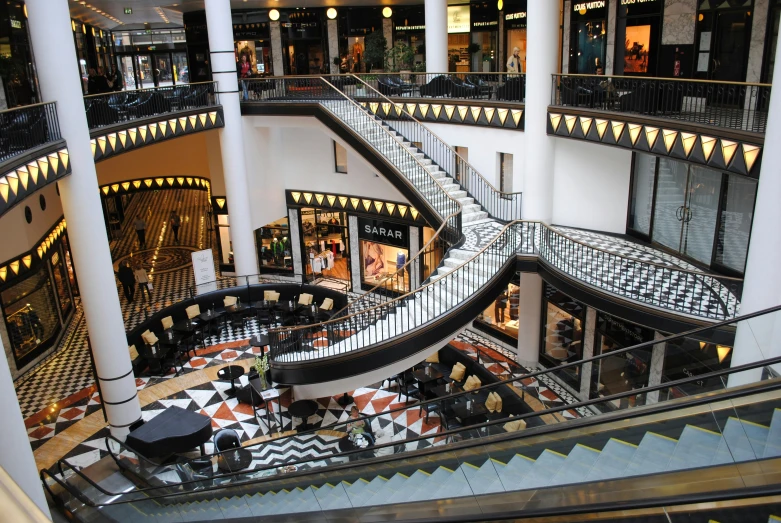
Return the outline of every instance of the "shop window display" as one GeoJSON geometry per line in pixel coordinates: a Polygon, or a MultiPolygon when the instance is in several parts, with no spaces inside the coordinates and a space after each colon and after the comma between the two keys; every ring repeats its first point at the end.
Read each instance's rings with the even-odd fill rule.
{"type": "MultiPolygon", "coordinates": [[[[596,361],[592,366],[592,374],[591,393],[592,397],[601,397],[644,388],[648,385],[651,356],[651,346],[622,353],[596,361]]],[[[653,340],[653,331],[640,326],[600,312],[597,317],[594,355],[607,354],[622,348],[629,347],[653,340]]],[[[644,404],[646,396],[639,394],[617,401],[614,406],[622,408],[644,404]]]]}
{"type": "Polygon", "coordinates": [[[328,277],[350,282],[348,229],[346,213],[305,208],[300,211],[301,219],[302,233],[306,255],[307,264],[305,271],[308,276],[319,277],[328,277]]]}
{"type": "Polygon", "coordinates": [[[592,2],[572,2],[570,48],[570,63],[569,72],[576,74],[596,74],[598,68],[604,68],[606,58],[607,32],[607,0],[601,0],[592,2]]]}
{"type": "MultiPolygon", "coordinates": [[[[541,347],[540,362],[548,367],[556,367],[565,363],[577,361],[583,359],[583,331],[584,317],[586,309],[584,305],[559,291],[554,287],[546,284],[544,289],[543,312],[543,319],[544,323],[541,347]]],[[[580,367],[572,367],[561,371],[557,376],[576,390],[580,389],[580,367]]]]}
{"type": "MultiPolygon", "coordinates": [[[[725,345],[720,345],[690,338],[684,338],[667,342],[666,346],[662,382],[666,382],[693,377],[728,368],[731,366],[732,347],[725,345]]],[[[710,391],[724,389],[722,378],[717,377],[688,383],[682,386],[661,390],[662,399],[673,399],[684,396],[697,394],[710,391]]]]}
{"type": "Polygon", "coordinates": [[[373,287],[381,283],[387,289],[401,293],[409,292],[409,272],[408,268],[401,273],[396,272],[406,264],[409,254],[407,249],[365,240],[360,240],[360,247],[362,260],[361,271],[362,282],[367,285],[373,287]]]}
{"type": "Polygon", "coordinates": [[[519,288],[520,278],[520,274],[517,272],[514,278],[496,299],[493,304],[488,307],[478,316],[477,321],[493,330],[517,340],[518,336],[518,325],[520,298],[519,288]]]}
{"type": "Polygon", "coordinates": [[[55,252],[50,259],[55,290],[59,301],[62,318],[66,318],[71,310],[72,300],[68,284],[68,277],[64,262],[61,257],[59,252],[55,252]]]}
{"type": "Polygon", "coordinates": [[[60,320],[57,312],[59,308],[48,269],[47,264],[40,264],[37,271],[18,283],[0,293],[5,320],[12,351],[18,368],[20,368],[51,345],[54,341],[61,328],[60,320]]]}
{"type": "Polygon", "coordinates": [[[261,228],[255,231],[260,267],[260,272],[285,273],[293,273],[293,268],[292,253],[288,219],[286,217],[268,224],[261,228]]]}
{"type": "Polygon", "coordinates": [[[242,78],[246,78],[258,75],[262,75],[270,72],[272,67],[270,42],[263,40],[243,40],[236,42],[237,66],[237,73],[242,78]]]}

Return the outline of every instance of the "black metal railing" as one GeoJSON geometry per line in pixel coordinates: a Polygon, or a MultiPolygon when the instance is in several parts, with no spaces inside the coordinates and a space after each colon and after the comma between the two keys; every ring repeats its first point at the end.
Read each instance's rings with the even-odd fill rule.
{"type": "Polygon", "coordinates": [[[345,313],[328,321],[311,325],[288,326],[270,329],[269,334],[272,360],[283,362],[294,362],[320,359],[363,349],[383,342],[433,322],[442,316],[464,305],[510,261],[514,259],[523,234],[516,221],[504,227],[490,243],[467,259],[459,266],[445,273],[433,276],[423,286],[397,297],[385,298],[373,292],[348,304],[345,313]]]}
{"type": "Polygon", "coordinates": [[[104,94],[84,96],[84,104],[89,127],[93,129],[148,117],[202,108],[212,107],[219,104],[219,100],[215,82],[201,82],[203,83],[184,84],[175,86],[123,91],[104,94]]]}
{"type": "Polygon", "coordinates": [[[51,102],[20,107],[0,112],[0,161],[4,161],[39,146],[61,140],[60,132],[55,103],[51,102]]]}
{"type": "Polygon", "coordinates": [[[620,113],[653,116],[692,123],[760,133],[765,133],[772,85],[761,84],[658,78],[592,75],[553,74],[551,88],[551,106],[578,107],[620,113]]]}
{"type": "MultiPolygon", "coordinates": [[[[488,100],[523,103],[525,98],[525,74],[513,73],[477,73],[473,72],[453,73],[420,73],[404,72],[398,73],[357,74],[354,75],[384,95],[391,97],[408,97],[437,98],[459,100],[488,100]]],[[[361,86],[353,83],[354,87],[348,88],[354,96],[361,97],[361,86]]]]}

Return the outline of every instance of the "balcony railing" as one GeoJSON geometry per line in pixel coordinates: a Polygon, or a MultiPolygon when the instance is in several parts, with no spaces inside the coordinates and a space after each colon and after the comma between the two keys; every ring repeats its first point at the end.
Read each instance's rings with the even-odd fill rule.
{"type": "Polygon", "coordinates": [[[22,154],[36,147],[61,140],[60,130],[54,102],[31,105],[0,112],[0,161],[4,161],[15,156],[22,154]]]}
{"type": "MultiPolygon", "coordinates": [[[[360,98],[365,95],[366,89],[358,79],[364,82],[383,95],[394,98],[400,97],[463,100],[489,100],[514,103],[523,103],[525,95],[525,75],[512,73],[408,73],[381,73],[346,75],[321,75],[328,81],[349,96],[360,98]]],[[[246,83],[243,95],[244,100],[265,99],[274,88],[275,82],[280,78],[270,78],[265,80],[253,80],[246,83]]]]}
{"type": "Polygon", "coordinates": [[[219,101],[214,82],[204,82],[166,87],[114,92],[106,94],[94,95],[84,97],[84,105],[90,130],[143,118],[218,105],[219,101]]]}
{"type": "Polygon", "coordinates": [[[760,133],[765,133],[771,90],[771,84],[759,84],[660,78],[590,75],[553,74],[551,88],[551,105],[592,109],[617,113],[650,116],[718,127],[760,133]]]}

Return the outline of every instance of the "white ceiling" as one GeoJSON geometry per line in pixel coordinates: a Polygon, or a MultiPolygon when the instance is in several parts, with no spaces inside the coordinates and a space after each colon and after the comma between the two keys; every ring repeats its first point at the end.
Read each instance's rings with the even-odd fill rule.
{"type": "MultiPolygon", "coordinates": [[[[204,0],[69,0],[71,17],[82,22],[104,29],[115,30],[124,25],[151,23],[154,29],[168,27],[182,27],[182,12],[204,10],[204,0]],[[132,8],[132,14],[128,15],[124,14],[124,8],[132,8]],[[165,23],[160,12],[167,17],[169,23],[165,23]],[[112,18],[119,20],[122,24],[116,23],[112,18]],[[104,16],[100,11],[111,17],[104,16]]],[[[322,7],[396,5],[422,4],[424,0],[229,0],[232,9],[312,7],[322,7]]]]}

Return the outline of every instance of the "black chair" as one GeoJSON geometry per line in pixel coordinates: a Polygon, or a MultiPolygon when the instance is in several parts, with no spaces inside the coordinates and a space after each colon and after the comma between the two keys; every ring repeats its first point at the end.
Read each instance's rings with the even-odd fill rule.
{"type": "Polygon", "coordinates": [[[271,315],[269,311],[264,309],[259,309],[257,315],[257,320],[260,326],[269,326],[274,322],[275,318],[271,315]]]}
{"type": "Polygon", "coordinates": [[[514,101],[523,101],[525,97],[525,83],[521,77],[511,77],[501,86],[497,88],[496,95],[497,100],[514,101]]]}
{"type": "Polygon", "coordinates": [[[469,75],[465,78],[465,82],[469,85],[474,87],[477,91],[479,97],[484,97],[490,99],[492,95],[493,91],[493,86],[489,85],[482,77],[475,75],[469,75]]]}
{"type": "Polygon", "coordinates": [[[213,437],[214,451],[216,453],[240,448],[241,444],[240,439],[236,431],[232,429],[221,429],[215,433],[213,437]]]}
{"type": "MultiPolygon", "coordinates": [[[[446,411],[442,411],[440,414],[440,427],[445,431],[450,431],[460,429],[464,426],[453,416],[448,415],[446,411]]],[[[461,440],[463,438],[457,434],[455,435],[448,435],[446,438],[446,444],[461,440]]]]}
{"type": "Polygon", "coordinates": [[[449,79],[452,84],[450,95],[455,98],[479,98],[480,88],[465,82],[459,78],[454,76],[449,79]]]}
{"type": "MultiPolygon", "coordinates": [[[[428,403],[421,404],[419,412],[419,416],[425,409],[426,412],[425,421],[427,424],[429,420],[429,416],[432,412],[439,414],[441,417],[440,403],[436,401],[428,403]]],[[[421,394],[420,397],[421,401],[428,399],[421,394]]]]}
{"type": "Polygon", "coordinates": [[[452,88],[452,83],[449,78],[444,75],[438,75],[426,84],[420,86],[420,92],[421,96],[439,97],[444,96],[449,96],[452,88]]]}
{"type": "Polygon", "coordinates": [[[400,400],[401,395],[405,395],[405,404],[410,402],[410,398],[420,398],[420,392],[414,380],[411,376],[411,371],[408,376],[406,372],[400,376],[399,385],[399,395],[397,401],[400,400]]]}

